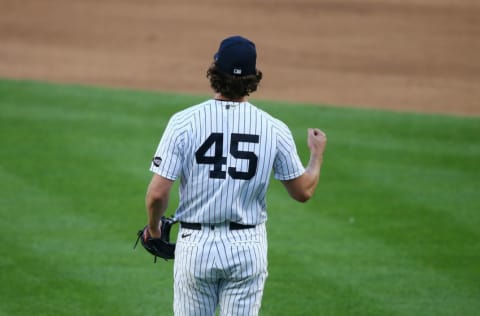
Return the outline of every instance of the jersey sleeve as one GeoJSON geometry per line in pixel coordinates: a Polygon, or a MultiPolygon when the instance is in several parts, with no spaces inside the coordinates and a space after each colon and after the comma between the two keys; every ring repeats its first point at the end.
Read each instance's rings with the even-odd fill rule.
{"type": "Polygon", "coordinates": [[[278,180],[289,180],[294,179],[302,175],[306,171],[298,155],[295,143],[292,135],[290,131],[287,126],[282,123],[279,130],[277,137],[277,154],[276,154],[273,167],[274,171],[274,177],[278,180]]]}
{"type": "Polygon", "coordinates": [[[176,180],[181,171],[182,165],[183,165],[184,155],[185,133],[178,125],[174,115],[170,120],[163,134],[151,163],[150,170],[151,171],[161,176],[171,180],[176,180]]]}

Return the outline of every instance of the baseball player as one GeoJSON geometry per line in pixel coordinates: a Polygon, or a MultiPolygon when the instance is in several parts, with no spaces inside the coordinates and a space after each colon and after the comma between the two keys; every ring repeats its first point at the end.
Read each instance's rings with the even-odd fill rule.
{"type": "Polygon", "coordinates": [[[218,307],[220,315],[258,315],[267,273],[267,242],[265,224],[267,219],[266,194],[272,170],[275,178],[281,181],[292,198],[304,202],[311,198],[319,180],[323,153],[326,143],[326,136],[320,129],[310,128],[307,133],[310,158],[308,165],[304,167],[299,158],[291,132],[284,123],[256,107],[246,99],[255,90],[262,78],[262,72],[256,69],[256,47],[249,39],[234,35],[222,41],[207,74],[215,94],[213,98],[179,112],[171,117],[154,156],[150,170],[154,173],[146,194],[146,205],[148,216],[148,233],[153,237],[161,237],[160,221],[166,210],[172,185],[179,178],[180,200],[174,216],[180,223],[176,245],[174,267],[174,315],[203,315],[214,316],[218,307]]]}

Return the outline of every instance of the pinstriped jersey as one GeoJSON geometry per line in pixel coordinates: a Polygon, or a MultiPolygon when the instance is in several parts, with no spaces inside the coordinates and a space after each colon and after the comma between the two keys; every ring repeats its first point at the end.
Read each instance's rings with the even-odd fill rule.
{"type": "Polygon", "coordinates": [[[305,170],[299,158],[291,132],[284,123],[248,102],[221,101],[212,99],[174,114],[169,121],[161,139],[150,168],[152,172],[171,180],[180,178],[179,193],[179,203],[175,216],[179,220],[186,222],[209,224],[228,221],[255,226],[266,221],[266,194],[272,170],[276,179],[283,180],[293,179],[303,174],[305,170]]]}

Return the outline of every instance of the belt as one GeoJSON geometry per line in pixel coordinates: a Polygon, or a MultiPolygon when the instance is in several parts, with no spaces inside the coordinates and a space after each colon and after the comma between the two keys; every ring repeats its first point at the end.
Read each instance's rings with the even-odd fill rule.
{"type": "MultiPolygon", "coordinates": [[[[203,225],[204,226],[211,226],[213,230],[214,226],[214,224],[208,225],[210,224],[190,223],[184,222],[180,222],[181,227],[183,228],[195,230],[201,230],[203,225]]],[[[257,226],[255,225],[246,225],[233,222],[230,222],[229,225],[230,230],[238,230],[255,228],[257,226]]]]}

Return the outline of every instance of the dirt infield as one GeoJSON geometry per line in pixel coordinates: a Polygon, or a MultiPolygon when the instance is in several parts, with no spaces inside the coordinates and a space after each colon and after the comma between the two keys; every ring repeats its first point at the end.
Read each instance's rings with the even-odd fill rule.
{"type": "Polygon", "coordinates": [[[265,74],[261,88],[252,98],[386,108],[393,109],[480,115],[480,3],[475,0],[248,0],[237,1],[225,0],[139,0],[135,1],[119,0],[0,0],[0,77],[37,79],[58,82],[81,83],[171,91],[211,94],[205,73],[220,40],[228,35],[241,34],[256,42],[259,54],[258,66],[265,74]]]}

